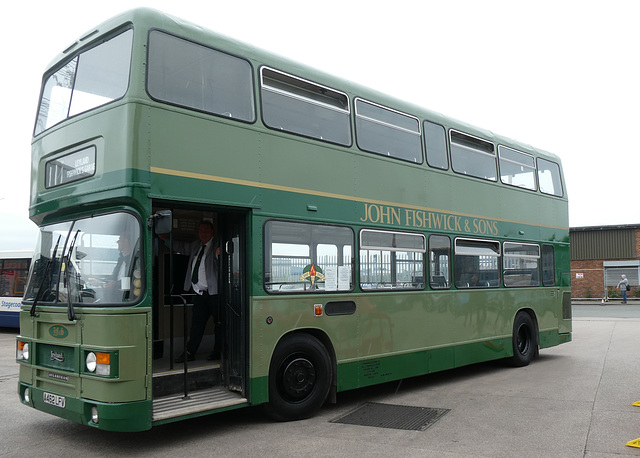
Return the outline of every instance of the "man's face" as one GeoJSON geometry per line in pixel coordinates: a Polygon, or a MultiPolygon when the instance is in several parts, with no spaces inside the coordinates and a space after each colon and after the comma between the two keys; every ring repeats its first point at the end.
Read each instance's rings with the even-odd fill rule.
{"type": "Polygon", "coordinates": [[[117,241],[119,251],[121,251],[124,255],[128,255],[131,251],[131,246],[128,239],[125,235],[120,235],[119,239],[117,241]]]}
{"type": "Polygon", "coordinates": [[[199,227],[198,235],[200,240],[203,244],[206,244],[213,236],[213,231],[211,227],[207,224],[201,224],[199,227]]]}

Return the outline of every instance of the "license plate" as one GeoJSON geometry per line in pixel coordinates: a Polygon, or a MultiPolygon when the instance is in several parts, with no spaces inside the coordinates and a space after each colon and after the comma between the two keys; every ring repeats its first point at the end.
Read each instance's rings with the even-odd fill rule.
{"type": "Polygon", "coordinates": [[[52,405],[61,408],[65,408],[65,404],[66,400],[64,396],[61,396],[45,392],[43,394],[43,399],[44,403],[52,405]]]}

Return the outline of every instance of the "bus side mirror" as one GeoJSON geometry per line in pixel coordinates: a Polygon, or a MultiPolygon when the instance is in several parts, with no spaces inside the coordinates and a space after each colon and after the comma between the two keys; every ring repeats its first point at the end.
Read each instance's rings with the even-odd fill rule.
{"type": "Polygon", "coordinates": [[[152,215],[149,219],[149,227],[153,227],[156,234],[167,234],[171,232],[172,226],[172,212],[169,210],[161,210],[152,215]]]}

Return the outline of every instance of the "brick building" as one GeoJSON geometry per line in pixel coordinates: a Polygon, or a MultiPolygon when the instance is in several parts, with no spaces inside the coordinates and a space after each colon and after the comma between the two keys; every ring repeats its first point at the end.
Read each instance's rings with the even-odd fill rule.
{"type": "Polygon", "coordinates": [[[640,225],[622,225],[616,226],[582,227],[570,228],[571,260],[571,278],[572,298],[576,299],[589,298],[599,299],[605,297],[619,297],[619,291],[616,287],[622,274],[626,275],[632,288],[628,295],[630,299],[636,297],[640,280],[640,225]]]}

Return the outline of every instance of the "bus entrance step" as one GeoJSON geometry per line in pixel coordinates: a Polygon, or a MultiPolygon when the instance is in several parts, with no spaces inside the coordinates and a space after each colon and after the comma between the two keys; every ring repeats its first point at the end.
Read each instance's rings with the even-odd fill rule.
{"type": "Polygon", "coordinates": [[[233,392],[220,388],[213,388],[213,389],[191,393],[189,396],[177,395],[168,396],[160,398],[155,398],[153,404],[153,421],[157,421],[200,412],[226,408],[236,405],[247,404],[248,400],[238,393],[233,392]]]}
{"type": "MultiPolygon", "coordinates": [[[[185,378],[183,370],[177,371],[177,370],[172,371],[153,374],[153,394],[154,398],[184,393],[184,388],[185,378]]],[[[209,389],[221,386],[222,382],[221,371],[218,364],[217,367],[196,369],[189,370],[187,374],[187,387],[189,392],[209,389]]]]}

